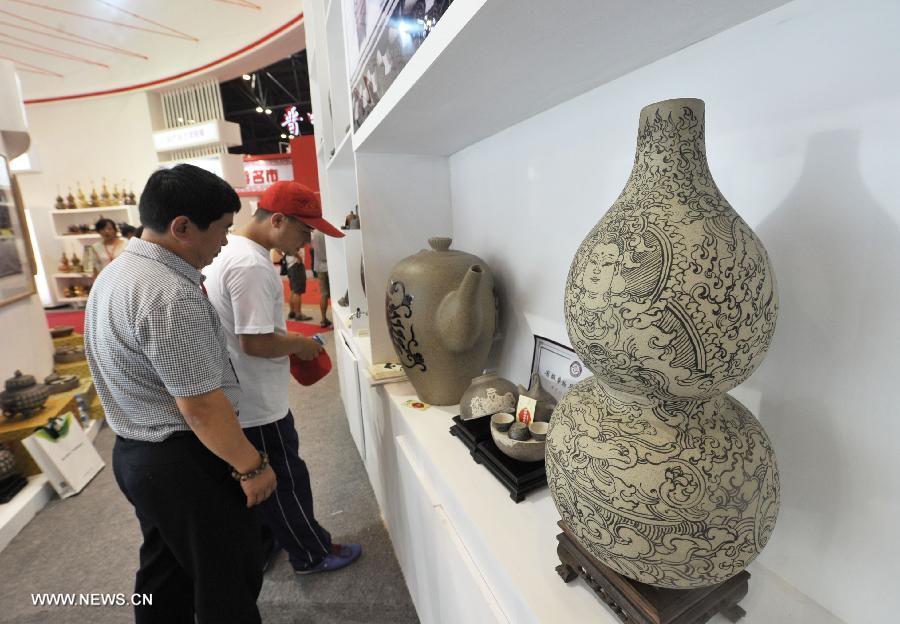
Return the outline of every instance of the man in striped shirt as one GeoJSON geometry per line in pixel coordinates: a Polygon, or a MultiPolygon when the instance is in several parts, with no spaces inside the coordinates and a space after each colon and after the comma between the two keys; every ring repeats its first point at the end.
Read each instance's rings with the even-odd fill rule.
{"type": "Polygon", "coordinates": [[[134,593],[154,595],[152,604],[134,607],[137,624],[154,623],[255,623],[261,622],[256,602],[262,583],[262,551],[257,521],[250,508],[268,499],[277,482],[267,459],[248,440],[235,416],[241,394],[218,317],[203,291],[202,269],[218,254],[241,202],[232,188],[214,174],[189,165],[180,165],[170,170],[159,170],[149,177],[138,205],[144,230],[96,279],[87,302],[84,340],[88,363],[109,424],[116,436],[112,465],[118,485],[134,507],[143,536],[134,593]]]}

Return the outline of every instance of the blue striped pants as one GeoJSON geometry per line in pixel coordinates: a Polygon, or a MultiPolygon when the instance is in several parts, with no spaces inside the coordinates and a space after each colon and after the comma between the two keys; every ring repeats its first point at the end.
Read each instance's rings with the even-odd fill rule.
{"type": "Polygon", "coordinates": [[[321,561],[331,550],[331,535],[315,520],[309,474],[305,463],[299,456],[299,439],[295,428],[293,414],[289,411],[285,417],[275,422],[264,425],[247,427],[244,431],[251,443],[259,450],[268,454],[271,466],[277,478],[277,487],[273,494],[259,506],[262,521],[269,527],[278,543],[288,552],[290,562],[295,569],[305,569],[321,561]]]}

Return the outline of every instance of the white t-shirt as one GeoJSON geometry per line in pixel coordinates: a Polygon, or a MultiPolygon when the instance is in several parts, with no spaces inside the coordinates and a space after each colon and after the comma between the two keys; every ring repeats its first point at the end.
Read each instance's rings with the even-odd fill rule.
{"type": "Polygon", "coordinates": [[[236,372],[242,393],[239,418],[243,428],[271,423],[286,416],[289,409],[288,390],[290,379],[289,357],[264,358],[247,355],[241,348],[238,336],[242,334],[286,334],[283,286],[266,249],[257,243],[239,235],[228,235],[228,241],[212,264],[203,270],[208,295],[221,320],[230,356],[236,372]]]}

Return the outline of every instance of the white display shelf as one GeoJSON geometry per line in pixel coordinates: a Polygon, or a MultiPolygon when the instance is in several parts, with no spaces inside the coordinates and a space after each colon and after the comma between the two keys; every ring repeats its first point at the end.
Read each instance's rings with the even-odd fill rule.
{"type": "MultiPolygon", "coordinates": [[[[509,498],[508,491],[485,469],[473,461],[466,448],[447,432],[459,407],[431,407],[424,412],[404,406],[404,402],[418,399],[410,383],[404,382],[378,387],[389,400],[396,423],[395,436],[404,435],[435,490],[434,497],[446,513],[504,613],[510,622],[618,622],[581,579],[565,585],[554,570],[559,561],[556,552],[559,514],[547,489],[531,492],[523,503],[515,504],[509,498]]],[[[748,596],[740,603],[747,612],[742,624],[800,623],[839,624],[839,620],[762,565],[754,562],[748,569],[751,574],[748,596]]],[[[710,621],[715,624],[725,624],[728,620],[719,615],[710,621]]]]}
{"type": "Polygon", "coordinates": [[[329,82],[331,94],[331,115],[332,131],[335,145],[339,144],[349,133],[352,127],[351,105],[346,53],[343,35],[343,8],[340,0],[332,0],[326,12],[325,34],[327,45],[328,57],[329,82]]]}
{"type": "Polygon", "coordinates": [[[56,209],[50,210],[51,214],[58,215],[96,214],[118,210],[128,210],[131,208],[137,206],[127,205],[113,205],[109,206],[93,207],[86,208],[64,209],[56,209]]]}
{"type": "Polygon", "coordinates": [[[352,167],[354,163],[352,145],[351,133],[349,131],[340,142],[336,148],[335,153],[328,161],[326,169],[330,171],[331,169],[352,167]]]}
{"type": "Polygon", "coordinates": [[[58,301],[68,303],[79,303],[87,301],[87,297],[58,297],[58,301]]]}
{"type": "MultiPolygon", "coordinates": [[[[371,387],[367,371],[371,356],[368,338],[352,335],[343,327],[342,335],[359,366],[356,372],[341,368],[341,375],[355,374],[359,379],[357,404],[363,416],[364,459],[421,621],[580,622],[618,623],[618,619],[580,579],[565,585],[554,569],[559,563],[556,551],[559,515],[547,488],[533,492],[521,503],[513,503],[506,489],[483,467],[474,462],[465,446],[448,432],[459,406],[432,406],[423,411],[406,406],[406,401],[419,400],[411,384],[406,381],[371,387]],[[480,586],[480,603],[495,617],[463,619],[459,613],[448,619],[435,616],[443,600],[432,595],[447,589],[429,584],[428,546],[417,537],[425,528],[411,520],[423,505],[427,511],[423,519],[427,525],[428,517],[440,528],[438,541],[459,542],[468,560],[465,575],[480,586]]],[[[747,612],[742,624],[840,624],[840,620],[756,561],[748,569],[751,574],[748,594],[740,603],[747,612]]],[[[443,561],[435,574],[439,579],[453,572],[453,565],[443,561]]],[[[728,620],[717,615],[710,623],[725,624],[728,620]]]]}
{"type": "Polygon", "coordinates": [[[67,273],[56,273],[52,275],[56,279],[77,279],[92,278],[94,274],[82,272],[71,272],[67,273]]]}
{"type": "Polygon", "coordinates": [[[0,506],[0,552],[4,549],[40,510],[44,508],[54,495],[53,489],[47,478],[42,473],[28,478],[28,484],[9,502],[0,506]]]}
{"type": "Polygon", "coordinates": [[[85,233],[81,234],[63,235],[58,234],[54,237],[58,240],[94,240],[102,238],[99,234],[95,233],[85,233]]]}
{"type": "Polygon", "coordinates": [[[783,4],[787,0],[762,0],[758,2],[687,0],[675,3],[663,0],[624,3],[613,0],[573,0],[552,8],[543,0],[494,1],[480,0],[455,0],[353,137],[355,150],[436,155],[448,155],[549,108],[783,4]]]}

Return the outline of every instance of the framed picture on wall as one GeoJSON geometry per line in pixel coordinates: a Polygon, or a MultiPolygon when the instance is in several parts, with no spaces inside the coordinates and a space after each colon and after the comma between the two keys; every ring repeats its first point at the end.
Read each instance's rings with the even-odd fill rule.
{"type": "Polygon", "coordinates": [[[5,156],[0,156],[0,307],[30,296],[36,293],[36,287],[34,279],[35,264],[22,202],[14,179],[10,174],[8,162],[5,156]]]}

